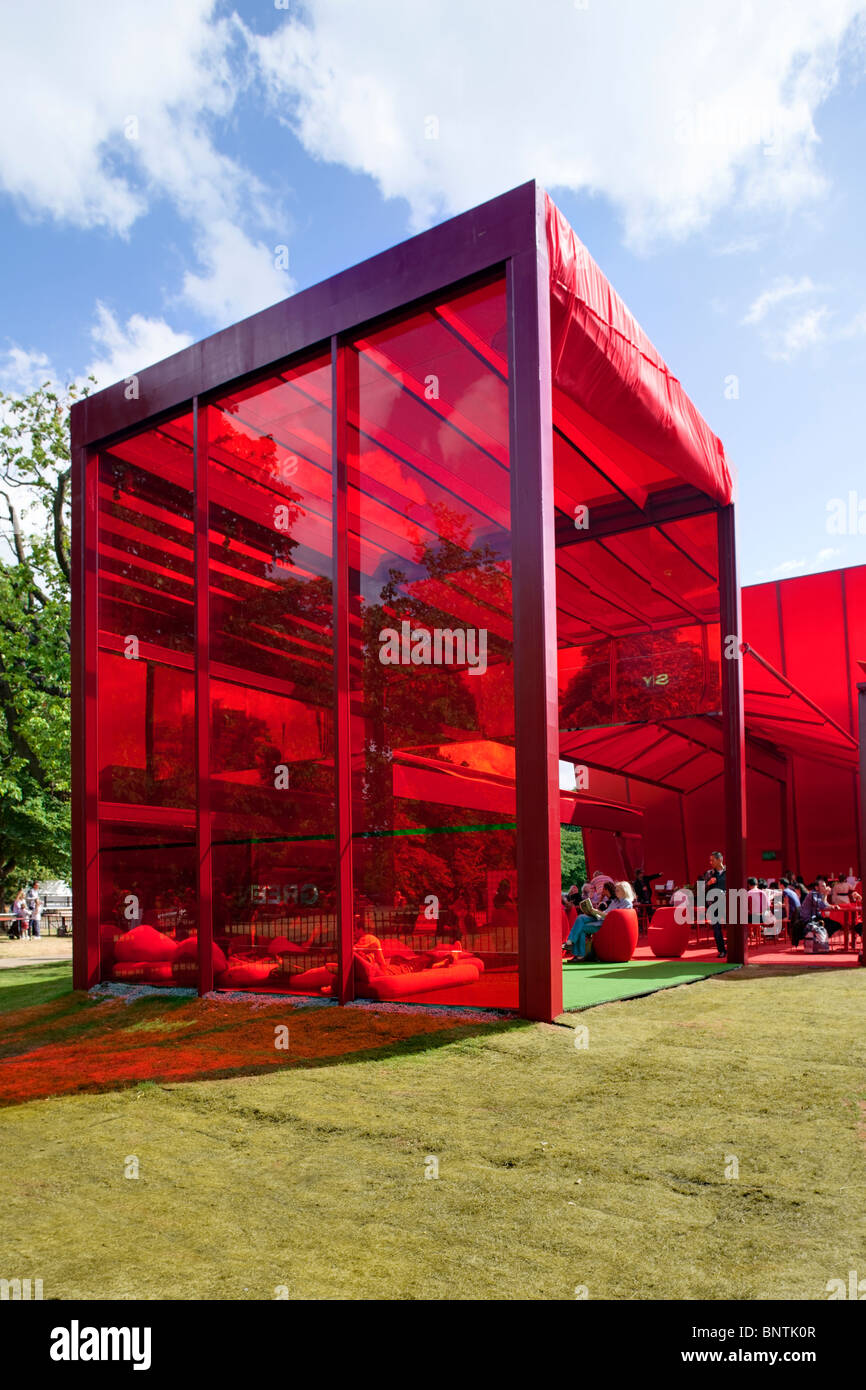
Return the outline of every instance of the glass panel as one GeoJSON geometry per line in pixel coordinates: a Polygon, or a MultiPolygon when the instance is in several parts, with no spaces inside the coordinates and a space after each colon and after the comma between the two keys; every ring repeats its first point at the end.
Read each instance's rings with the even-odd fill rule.
{"type": "Polygon", "coordinates": [[[208,409],[210,632],[211,823],[216,986],[318,992],[330,989],[336,967],[334,720],[330,359],[319,359],[227,395],[208,409]]]}
{"type": "Polygon", "coordinates": [[[177,420],[145,431],[99,455],[97,576],[99,625],[97,724],[99,816],[100,940],[102,979],[197,986],[194,709],[194,652],[193,421],[189,412],[177,420]]]}
{"type": "Polygon", "coordinates": [[[514,724],[506,305],[504,283],[499,280],[393,321],[357,339],[349,363],[349,484],[354,872],[356,924],[355,978],[357,994],[378,998],[515,1007],[518,1001],[514,768],[514,724]]]}
{"type": "Polygon", "coordinates": [[[197,988],[196,854],[194,817],[188,816],[185,823],[179,819],[175,825],[161,827],[150,822],[103,822],[100,827],[100,942],[102,979],[197,988]]]}
{"type": "Polygon", "coordinates": [[[194,672],[142,660],[128,660],[123,656],[102,650],[99,654],[99,800],[153,806],[195,807],[194,730],[194,672]]]}

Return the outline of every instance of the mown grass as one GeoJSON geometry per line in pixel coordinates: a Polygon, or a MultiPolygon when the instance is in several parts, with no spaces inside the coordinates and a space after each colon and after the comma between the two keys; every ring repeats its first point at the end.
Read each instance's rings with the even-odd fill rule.
{"type": "MultiPolygon", "coordinates": [[[[443,1026],[423,1014],[402,1037],[395,1016],[348,1010],[298,1010],[290,1015],[290,1054],[278,1068],[208,1080],[153,1083],[29,1101],[0,1111],[3,1263],[20,1276],[43,1277],[46,1297],[269,1299],[284,1285],[292,1298],[572,1298],[582,1284],[593,1298],[826,1298],[826,1281],[866,1269],[866,1041],[862,1025],[866,972],[855,970],[772,971],[757,967],[642,999],[599,1007],[552,1025],[443,1026]],[[138,1179],[123,1176],[131,1156],[139,1161],[138,1179]]],[[[253,1016],[273,1032],[271,1012],[234,1004],[234,1015],[168,999],[125,1007],[54,996],[34,1009],[32,1029],[46,1055],[59,1046],[57,1030],[82,1028],[81,1046],[162,1049],[187,1046],[195,1028],[205,1051],[211,1023],[229,1048],[233,1031],[255,1037],[253,1016]]],[[[16,1049],[26,1045],[27,1020],[15,1015],[16,1049]]],[[[0,978],[0,993],[27,986],[0,978]]]]}
{"type": "Polygon", "coordinates": [[[10,969],[0,970],[0,1029],[2,1029],[2,1014],[45,1003],[70,993],[72,984],[71,964],[63,963],[42,964],[23,965],[10,969]]]}

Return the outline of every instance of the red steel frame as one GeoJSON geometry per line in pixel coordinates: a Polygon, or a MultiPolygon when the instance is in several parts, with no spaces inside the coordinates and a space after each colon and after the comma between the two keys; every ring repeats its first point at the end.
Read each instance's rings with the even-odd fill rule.
{"type": "MultiPolygon", "coordinates": [[[[734,505],[729,504],[718,511],[718,535],[720,626],[722,641],[722,690],[725,826],[727,877],[730,904],[730,892],[745,887],[746,843],[746,761],[743,686],[743,655],[741,605],[738,581],[734,505]]],[[[727,929],[728,959],[745,965],[748,955],[748,931],[736,912],[727,929]]]]}
{"type": "MultiPolygon", "coordinates": [[[[861,883],[861,894],[866,852],[866,683],[858,683],[859,763],[859,813],[859,839],[861,883]]],[[[858,960],[860,966],[866,966],[866,919],[861,924],[861,948],[858,960]]]]}
{"type": "MultiPolygon", "coordinates": [[[[552,1020],[562,1009],[557,661],[549,292],[544,192],[532,181],[235,325],[141,372],[134,394],[121,382],[75,405],[72,414],[73,523],[73,858],[75,987],[88,988],[99,976],[96,713],[97,602],[96,597],[96,448],[190,405],[195,412],[196,752],[199,786],[197,833],[200,943],[212,941],[210,839],[207,793],[209,725],[205,698],[208,663],[208,532],[205,399],[210,394],[313,349],[331,348],[333,392],[333,522],[335,590],[336,803],[341,1002],[352,994],[351,790],[349,757],[349,636],[346,479],[348,438],[345,406],[352,355],[343,344],[361,326],[494,269],[505,270],[508,299],[515,669],[516,784],[520,1013],[531,1019],[552,1020]]],[[[723,662],[726,825],[730,887],[742,885],[745,829],[744,756],[741,661],[723,662]]],[[[719,509],[722,632],[740,634],[732,507],[719,509]]],[[[199,952],[199,990],[205,992],[213,986],[211,950],[199,952]]],[[[731,933],[732,959],[744,959],[743,932],[731,933]]]]}

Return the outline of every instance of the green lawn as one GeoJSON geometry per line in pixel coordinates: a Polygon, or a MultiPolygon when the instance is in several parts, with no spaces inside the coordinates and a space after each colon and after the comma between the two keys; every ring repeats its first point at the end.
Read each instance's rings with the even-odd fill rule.
{"type": "Polygon", "coordinates": [[[563,1025],[496,1024],[453,1027],[448,1020],[347,1010],[204,1006],[174,999],[108,1006],[68,994],[68,967],[38,966],[0,972],[7,1076],[11,1088],[32,1076],[47,1098],[9,1104],[0,1112],[3,1276],[42,1277],[46,1298],[270,1299],[284,1285],[292,1298],[573,1298],[579,1285],[593,1298],[826,1298],[826,1281],[866,1270],[866,1041],[863,1028],[866,970],[752,968],[563,1018],[563,1025]],[[246,1040],[238,1074],[200,1081],[166,1081],[166,1070],[190,1039],[212,1060],[214,1040],[229,1053],[233,1034],[246,1040]],[[87,1080],[88,1049],[111,1066],[130,1067],[151,1046],[159,1083],[129,1079],[123,1089],[67,1093],[87,1080]],[[257,1060],[255,1048],[280,1015],[290,1026],[290,1049],[278,1059],[257,1060]],[[139,1179],[123,1177],[128,1157],[139,1159],[139,1179]]]}

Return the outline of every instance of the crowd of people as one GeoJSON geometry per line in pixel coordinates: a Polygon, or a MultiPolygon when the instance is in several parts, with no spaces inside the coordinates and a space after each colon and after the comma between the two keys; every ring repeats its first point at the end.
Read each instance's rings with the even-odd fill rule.
{"type": "MultiPolygon", "coordinates": [[[[746,888],[747,921],[760,928],[763,939],[770,943],[788,930],[792,946],[797,946],[808,935],[823,931],[828,938],[841,929],[840,922],[830,915],[833,909],[862,904],[861,884],[852,871],[847,875],[820,875],[808,884],[799,873],[788,870],[780,878],[766,879],[750,875],[746,888]]],[[[644,922],[648,920],[653,902],[652,880],[656,877],[638,870],[632,882],[615,879],[598,871],[579,888],[574,884],[563,896],[563,905],[578,911],[563,946],[564,958],[570,962],[587,960],[591,955],[591,939],[601,926],[606,913],[615,908],[635,908],[644,922]]],[[[706,903],[706,923],[712,927],[719,959],[727,958],[727,871],[723,852],[714,850],[702,879],[706,903]]],[[[670,893],[669,905],[687,904],[693,909],[699,885],[681,885],[670,893]]],[[[850,925],[854,933],[862,933],[862,924],[855,921],[850,925]]]]}

